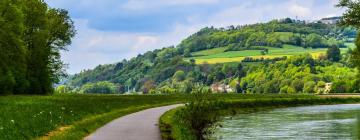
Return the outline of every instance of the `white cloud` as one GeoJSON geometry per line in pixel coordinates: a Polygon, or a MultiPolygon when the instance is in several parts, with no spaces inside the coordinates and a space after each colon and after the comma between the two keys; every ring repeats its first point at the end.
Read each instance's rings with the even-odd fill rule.
{"type": "Polygon", "coordinates": [[[290,6],[288,10],[291,14],[302,17],[306,17],[312,14],[312,12],[310,8],[301,6],[301,5],[294,4],[290,6]]]}
{"type": "Polygon", "coordinates": [[[141,10],[155,8],[170,6],[181,6],[186,5],[205,4],[214,4],[220,1],[218,0],[150,0],[129,0],[129,1],[125,3],[122,7],[123,8],[131,10],[141,10]]]}

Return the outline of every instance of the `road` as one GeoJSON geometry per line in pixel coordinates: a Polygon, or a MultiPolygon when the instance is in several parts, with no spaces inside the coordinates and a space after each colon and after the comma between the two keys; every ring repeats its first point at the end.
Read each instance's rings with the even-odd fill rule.
{"type": "Polygon", "coordinates": [[[168,106],[153,108],[142,111],[124,116],[113,121],[98,129],[92,134],[85,138],[85,140],[161,140],[160,130],[158,126],[159,118],[167,111],[183,105],[171,105],[168,106]]]}

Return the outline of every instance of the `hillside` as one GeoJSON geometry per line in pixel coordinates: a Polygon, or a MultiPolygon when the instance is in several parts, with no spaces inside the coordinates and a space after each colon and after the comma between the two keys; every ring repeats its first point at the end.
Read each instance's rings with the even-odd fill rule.
{"type": "MultiPolygon", "coordinates": [[[[310,69],[325,69],[334,65],[339,65],[339,68],[352,71],[351,65],[347,60],[349,52],[348,48],[354,47],[348,41],[355,37],[356,32],[353,28],[347,27],[340,27],[331,24],[313,23],[308,24],[304,22],[287,19],[285,20],[276,20],[266,23],[224,28],[215,28],[211,27],[204,28],[182,41],[179,45],[151,51],[144,54],[139,54],[137,57],[114,64],[100,65],[92,70],[86,70],[73,76],[67,84],[62,90],[87,93],[119,93],[140,91],[146,93],[189,93],[194,86],[201,86],[208,87],[215,83],[222,83],[232,85],[233,89],[237,88],[235,79],[248,75],[256,71],[265,66],[279,62],[284,63],[293,63],[286,60],[288,57],[301,55],[301,59],[311,59],[316,65],[310,67],[310,69]],[[341,60],[336,62],[327,60],[326,53],[329,47],[340,48],[343,56],[341,60]],[[300,54],[310,54],[310,58],[306,55],[300,54]]],[[[319,81],[327,82],[331,82],[335,79],[328,78],[322,80],[320,74],[324,71],[309,71],[320,78],[314,81],[316,85],[319,81]]],[[[245,91],[246,86],[239,80],[242,90],[245,91]]],[[[305,62],[303,65],[307,67],[305,62]]],[[[303,80],[303,84],[307,82],[303,80]]]]}

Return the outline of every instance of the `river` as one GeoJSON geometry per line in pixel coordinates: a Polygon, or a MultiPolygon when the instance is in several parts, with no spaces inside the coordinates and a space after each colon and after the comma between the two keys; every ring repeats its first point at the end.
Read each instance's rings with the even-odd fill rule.
{"type": "Polygon", "coordinates": [[[360,117],[360,104],[353,104],[349,105],[325,105],[302,107],[298,107],[284,108],[245,114],[240,114],[235,116],[223,118],[219,123],[222,127],[217,127],[210,139],[227,140],[257,140],[255,139],[264,140],[300,140],[307,139],[311,140],[322,139],[330,140],[338,139],[343,140],[360,138],[358,135],[360,125],[359,121],[360,117]]]}

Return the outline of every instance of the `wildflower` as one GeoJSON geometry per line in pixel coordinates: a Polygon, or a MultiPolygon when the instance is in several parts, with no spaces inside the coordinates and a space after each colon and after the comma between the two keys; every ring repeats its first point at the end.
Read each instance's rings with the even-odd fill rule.
{"type": "Polygon", "coordinates": [[[15,123],[15,121],[13,120],[11,120],[11,123],[15,123]]]}

